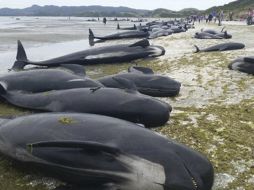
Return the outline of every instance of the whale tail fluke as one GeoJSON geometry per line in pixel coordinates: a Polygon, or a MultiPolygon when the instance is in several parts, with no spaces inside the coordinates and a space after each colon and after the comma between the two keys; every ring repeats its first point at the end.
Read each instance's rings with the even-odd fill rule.
{"type": "Polygon", "coordinates": [[[198,46],[196,45],[193,46],[197,49],[196,50],[194,53],[196,53],[200,52],[200,50],[198,46]]]}
{"type": "Polygon", "coordinates": [[[120,24],[118,22],[117,27],[118,31],[120,28],[120,24]]]}
{"type": "Polygon", "coordinates": [[[222,33],[224,31],[225,27],[226,26],[224,26],[221,31],[222,33]]]}
{"type": "Polygon", "coordinates": [[[27,61],[28,60],[27,57],[25,50],[20,40],[18,40],[17,43],[18,47],[17,45],[18,49],[17,47],[17,53],[16,60],[19,61],[27,61]]]}
{"type": "Polygon", "coordinates": [[[89,44],[90,46],[94,46],[95,43],[94,40],[95,37],[93,32],[89,27],[89,44]]]}
{"type": "Polygon", "coordinates": [[[20,40],[18,40],[17,43],[17,51],[16,60],[11,70],[22,70],[28,63],[28,61],[26,53],[24,48],[20,40]]]}
{"type": "Polygon", "coordinates": [[[226,39],[228,35],[227,31],[224,31],[224,36],[226,39]]]}

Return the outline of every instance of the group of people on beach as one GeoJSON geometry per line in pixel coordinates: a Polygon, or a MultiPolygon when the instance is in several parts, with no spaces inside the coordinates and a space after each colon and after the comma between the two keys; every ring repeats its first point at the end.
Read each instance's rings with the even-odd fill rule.
{"type": "MultiPolygon", "coordinates": [[[[207,24],[213,21],[216,23],[218,20],[218,25],[221,26],[224,19],[225,15],[223,10],[217,11],[214,10],[209,13],[210,14],[204,15],[193,15],[187,18],[187,20],[191,20],[192,22],[196,22],[196,21],[200,22],[205,20],[207,24]]],[[[254,9],[249,8],[251,9],[248,10],[247,17],[245,15],[244,19],[246,19],[248,25],[250,25],[254,24],[254,9]]],[[[231,10],[231,12],[229,12],[227,17],[228,17],[227,21],[231,21],[235,20],[233,18],[234,14],[231,10]]]]}
{"type": "Polygon", "coordinates": [[[209,22],[211,22],[214,18],[214,22],[216,22],[218,19],[219,23],[218,25],[221,26],[221,23],[224,18],[224,14],[223,10],[221,10],[217,13],[216,11],[212,11],[207,17],[206,15],[206,23],[209,22]]]}

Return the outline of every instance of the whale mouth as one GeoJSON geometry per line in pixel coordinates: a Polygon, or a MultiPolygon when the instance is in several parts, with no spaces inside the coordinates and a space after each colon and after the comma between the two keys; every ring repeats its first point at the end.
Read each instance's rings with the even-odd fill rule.
{"type": "Polygon", "coordinates": [[[148,56],[152,57],[156,57],[160,56],[165,55],[165,49],[161,46],[150,46],[149,49],[150,55],[148,56]]]}
{"type": "Polygon", "coordinates": [[[150,95],[153,95],[157,97],[161,97],[174,96],[178,95],[180,91],[180,88],[169,88],[165,89],[153,88],[144,88],[140,87],[142,88],[138,88],[138,92],[139,91],[142,93],[150,95]]]}
{"type": "Polygon", "coordinates": [[[185,169],[189,175],[191,179],[194,189],[192,190],[199,190],[199,185],[197,184],[199,184],[197,180],[196,180],[194,176],[189,169],[185,164],[184,162],[183,164],[185,169]]]}

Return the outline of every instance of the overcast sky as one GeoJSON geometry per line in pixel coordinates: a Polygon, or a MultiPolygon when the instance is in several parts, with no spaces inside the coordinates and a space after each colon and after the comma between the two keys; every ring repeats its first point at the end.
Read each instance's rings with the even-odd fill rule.
{"type": "Polygon", "coordinates": [[[222,5],[235,0],[0,0],[0,8],[6,7],[15,8],[21,8],[28,7],[35,4],[40,5],[47,5],[70,6],[79,6],[84,5],[82,6],[92,5],[115,6],[125,6],[133,8],[142,9],[148,9],[152,10],[158,8],[164,8],[172,10],[180,10],[184,8],[197,8],[203,10],[211,7],[213,6],[222,5]]]}

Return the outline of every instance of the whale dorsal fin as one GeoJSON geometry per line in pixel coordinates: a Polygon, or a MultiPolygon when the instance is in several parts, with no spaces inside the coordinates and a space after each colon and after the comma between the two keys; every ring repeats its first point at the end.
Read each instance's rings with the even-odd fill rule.
{"type": "Polygon", "coordinates": [[[92,150],[98,152],[105,152],[113,154],[116,154],[120,152],[121,151],[117,148],[112,146],[107,145],[92,141],[44,141],[40,142],[37,142],[29,144],[27,144],[27,147],[32,154],[33,149],[38,148],[68,148],[77,149],[92,150]]]}
{"type": "Polygon", "coordinates": [[[134,92],[138,91],[137,90],[136,86],[133,81],[120,77],[112,77],[113,79],[114,80],[120,84],[122,88],[130,90],[134,92]]]}
{"type": "Polygon", "coordinates": [[[146,39],[142,39],[144,40],[141,40],[129,46],[129,47],[133,47],[140,46],[144,48],[150,46],[150,44],[148,40],[146,39]]]}
{"type": "Polygon", "coordinates": [[[72,64],[61,64],[60,67],[61,68],[65,69],[70,71],[76,75],[80,76],[84,76],[82,77],[86,76],[86,72],[84,67],[82,65],[72,64]]]}
{"type": "Polygon", "coordinates": [[[135,73],[150,74],[154,74],[153,70],[150,68],[146,67],[132,66],[128,68],[128,72],[131,73],[135,73]]]}
{"type": "Polygon", "coordinates": [[[196,50],[194,53],[196,53],[200,52],[200,50],[198,46],[196,45],[193,46],[197,49],[196,50]]]}

